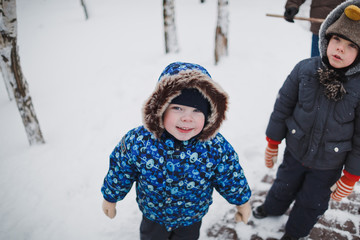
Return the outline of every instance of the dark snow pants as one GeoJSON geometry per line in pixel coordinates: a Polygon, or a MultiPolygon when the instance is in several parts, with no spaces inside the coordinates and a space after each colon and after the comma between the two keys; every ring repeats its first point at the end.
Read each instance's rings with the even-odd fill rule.
{"type": "Polygon", "coordinates": [[[140,239],[143,240],[196,240],[199,238],[200,234],[201,221],[185,227],[181,227],[168,232],[165,227],[155,222],[150,220],[143,216],[143,218],[140,227],[140,239]]]}
{"type": "Polygon", "coordinates": [[[278,169],[275,181],[269,191],[264,204],[264,209],[269,216],[279,216],[285,213],[295,199],[295,202],[289,216],[285,229],[286,233],[294,237],[298,238],[307,236],[320,217],[327,210],[331,192],[330,187],[340,178],[342,169],[330,170],[319,170],[305,167],[298,161],[285,149],[284,159],[278,169]]]}

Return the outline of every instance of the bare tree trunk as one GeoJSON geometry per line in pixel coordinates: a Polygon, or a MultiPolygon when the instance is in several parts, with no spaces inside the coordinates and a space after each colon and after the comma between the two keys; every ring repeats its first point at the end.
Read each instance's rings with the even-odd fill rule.
{"type": "Polygon", "coordinates": [[[9,79],[6,75],[6,74],[2,69],[6,67],[6,66],[1,66],[2,65],[3,65],[3,61],[0,61],[0,71],[1,71],[2,75],[4,81],[8,96],[10,101],[12,101],[14,97],[13,95],[13,91],[11,87],[10,82],[7,80],[9,79]]]}
{"type": "Polygon", "coordinates": [[[216,64],[220,61],[221,57],[228,55],[228,35],[229,15],[228,4],[228,0],[218,0],[218,15],[216,31],[215,42],[215,64],[216,64]]]}
{"type": "Polygon", "coordinates": [[[175,11],[174,0],[163,0],[163,9],[164,27],[165,43],[165,47],[166,53],[175,53],[179,51],[178,43],[177,38],[176,32],[175,17],[175,11]]]}
{"type": "Polygon", "coordinates": [[[0,32],[1,30],[0,39],[0,65],[3,75],[9,83],[12,88],[16,102],[18,108],[21,116],[30,145],[35,144],[43,143],[45,142],[37,119],[29,92],[27,83],[22,73],[18,52],[17,41],[17,28],[16,5],[16,0],[0,0],[0,25],[0,32]]]}
{"type": "Polygon", "coordinates": [[[86,20],[89,18],[88,15],[88,13],[86,5],[84,0],[81,0],[81,4],[84,10],[84,12],[86,20]]]}

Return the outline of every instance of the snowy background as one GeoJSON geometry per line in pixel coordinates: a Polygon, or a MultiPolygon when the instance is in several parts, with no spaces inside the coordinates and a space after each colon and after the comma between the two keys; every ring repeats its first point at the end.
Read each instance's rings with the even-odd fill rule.
{"type": "MultiPolygon", "coordinates": [[[[103,240],[114,239],[137,239],[141,215],[136,203],[133,189],[126,198],[117,204],[117,217],[111,221],[101,211],[102,196],[100,190],[108,165],[108,156],[121,138],[127,131],[142,124],[141,119],[142,104],[154,89],[158,76],[169,63],[179,61],[198,63],[206,68],[212,76],[230,95],[230,106],[227,118],[221,129],[222,134],[230,141],[238,153],[250,185],[256,191],[266,187],[259,181],[267,172],[274,176],[275,170],[269,170],[264,166],[265,130],[275,99],[276,94],[286,77],[297,62],[310,56],[311,35],[308,23],[298,22],[291,24],[279,18],[265,17],[266,13],[283,14],[285,0],[230,1],[229,55],[214,66],[214,42],[217,12],[217,0],[208,0],[202,5],[199,0],[176,0],[176,22],[180,53],[165,55],[163,31],[162,1],[138,0],[86,0],[90,18],[86,22],[80,0],[17,0],[18,28],[18,42],[22,69],[27,81],[46,144],[30,147],[15,101],[9,101],[4,83],[0,84],[0,239],[54,240],[73,239],[103,240]]],[[[223,217],[224,213],[233,207],[215,192],[214,202],[204,219],[201,231],[201,240],[207,239],[206,230],[223,217]]],[[[280,218],[276,221],[265,220],[259,229],[260,235],[278,238],[282,235],[274,230],[287,219],[280,218]]],[[[250,239],[249,227],[240,222],[236,227],[241,239],[250,239]]],[[[302,9],[298,16],[307,16],[308,3],[302,9]]]]}

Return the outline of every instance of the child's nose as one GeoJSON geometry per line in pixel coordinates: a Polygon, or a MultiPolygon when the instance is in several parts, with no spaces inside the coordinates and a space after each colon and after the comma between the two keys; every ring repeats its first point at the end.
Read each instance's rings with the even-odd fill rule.
{"type": "Polygon", "coordinates": [[[337,50],[343,52],[344,50],[344,46],[342,45],[338,45],[337,50]]]}
{"type": "Polygon", "coordinates": [[[191,113],[184,113],[181,118],[182,121],[192,121],[193,118],[192,117],[191,113]]]}

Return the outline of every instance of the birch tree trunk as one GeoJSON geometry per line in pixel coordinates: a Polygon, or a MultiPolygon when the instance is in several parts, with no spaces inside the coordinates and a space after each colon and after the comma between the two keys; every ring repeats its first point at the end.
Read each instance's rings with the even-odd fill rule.
{"type": "Polygon", "coordinates": [[[218,14],[216,30],[215,43],[215,64],[216,64],[220,61],[221,57],[228,55],[228,35],[229,15],[228,4],[228,0],[218,0],[218,14]]]}
{"type": "Polygon", "coordinates": [[[177,38],[175,20],[175,11],[174,0],[163,0],[163,11],[164,25],[165,45],[165,49],[166,53],[176,53],[180,50],[179,49],[177,38]]]}
{"type": "Polygon", "coordinates": [[[22,119],[28,139],[30,145],[35,144],[43,143],[45,142],[37,119],[29,92],[27,82],[23,75],[20,65],[17,42],[17,28],[16,5],[16,0],[0,0],[0,26],[0,63],[1,71],[5,79],[4,80],[8,82],[12,89],[16,103],[22,119]]]}
{"type": "Polygon", "coordinates": [[[1,66],[3,63],[3,61],[0,61],[0,70],[2,74],[3,79],[4,81],[8,96],[10,101],[12,101],[14,96],[13,95],[13,91],[9,81],[7,80],[9,79],[6,74],[6,73],[8,73],[1,70],[7,66],[1,66]]]}

